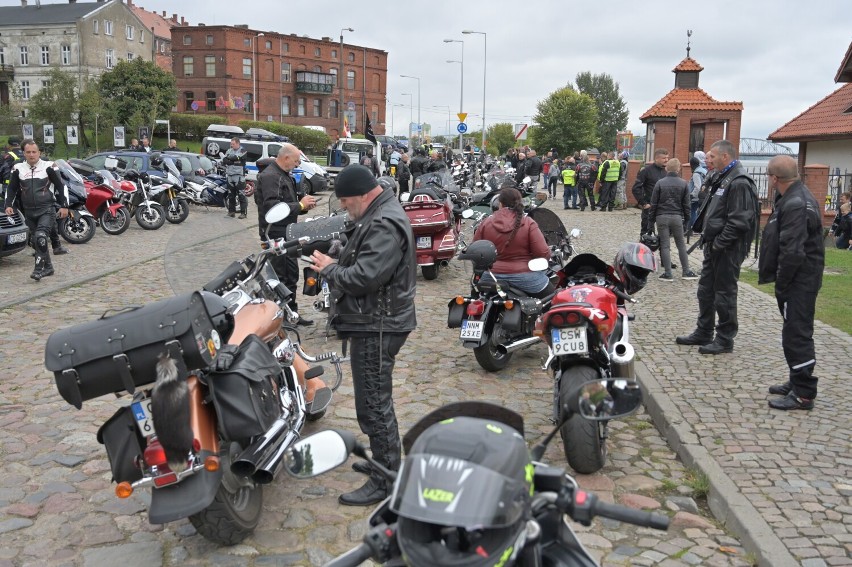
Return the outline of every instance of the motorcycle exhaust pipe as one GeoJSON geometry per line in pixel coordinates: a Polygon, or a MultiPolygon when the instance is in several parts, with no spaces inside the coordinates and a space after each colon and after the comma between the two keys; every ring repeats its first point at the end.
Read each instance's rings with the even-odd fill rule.
{"type": "Polygon", "coordinates": [[[250,476],[254,475],[260,463],[264,462],[270,454],[274,453],[287,435],[289,428],[289,424],[287,420],[279,417],[268,430],[253,443],[241,452],[237,458],[231,463],[231,472],[239,476],[250,476]]]}
{"type": "Polygon", "coordinates": [[[611,372],[612,377],[633,379],[635,376],[634,366],[635,352],[633,347],[628,343],[618,341],[613,347],[612,353],[610,354],[611,372]]]}
{"type": "Polygon", "coordinates": [[[442,267],[448,267],[449,265],[449,261],[447,260],[441,260],[438,264],[442,267]]]}
{"type": "Polygon", "coordinates": [[[496,350],[503,355],[522,349],[529,347],[541,341],[538,337],[528,337],[505,345],[501,344],[496,347],[496,350]]]}
{"type": "Polygon", "coordinates": [[[325,306],[324,301],[320,299],[321,300],[315,300],[313,303],[313,309],[318,312],[322,312],[325,311],[325,306]]]}
{"type": "Polygon", "coordinates": [[[286,451],[300,438],[295,430],[290,430],[278,446],[256,469],[251,478],[258,484],[270,484],[274,479],[282,465],[286,451]]]}

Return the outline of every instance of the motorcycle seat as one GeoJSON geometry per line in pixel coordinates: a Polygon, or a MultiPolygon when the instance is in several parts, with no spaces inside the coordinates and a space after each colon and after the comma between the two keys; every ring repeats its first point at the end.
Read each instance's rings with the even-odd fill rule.
{"type": "Polygon", "coordinates": [[[414,190],[410,195],[408,199],[412,202],[416,201],[415,197],[419,196],[423,196],[427,197],[432,200],[439,201],[443,201],[445,197],[442,195],[443,191],[434,188],[429,186],[424,186],[414,190]]]}

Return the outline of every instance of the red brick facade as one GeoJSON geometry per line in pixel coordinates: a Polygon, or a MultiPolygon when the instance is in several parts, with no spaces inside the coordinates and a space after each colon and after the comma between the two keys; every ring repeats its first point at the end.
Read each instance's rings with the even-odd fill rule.
{"type": "MultiPolygon", "coordinates": [[[[197,103],[197,113],[222,115],[221,122],[235,124],[240,120],[253,119],[252,102],[256,63],[257,119],[302,126],[323,126],[332,138],[338,135],[341,122],[339,105],[340,93],[338,86],[324,83],[341,83],[329,75],[339,73],[340,59],[340,43],[327,38],[319,39],[252,30],[242,26],[198,26],[172,28],[173,70],[178,83],[178,112],[193,112],[192,103],[197,103]],[[298,72],[317,73],[303,78],[309,80],[296,82],[298,72]]],[[[355,131],[363,134],[365,109],[370,117],[375,135],[384,133],[387,78],[387,52],[343,43],[343,58],[344,112],[351,102],[355,110],[355,131]]]]}

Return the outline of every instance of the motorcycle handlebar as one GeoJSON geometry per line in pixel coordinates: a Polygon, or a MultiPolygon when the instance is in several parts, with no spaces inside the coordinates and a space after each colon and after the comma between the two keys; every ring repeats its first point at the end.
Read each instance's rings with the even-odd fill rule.
{"type": "Polygon", "coordinates": [[[372,551],[369,545],[362,543],[361,544],[340,556],[333,559],[329,562],[325,564],[325,567],[356,567],[372,557],[372,551]]]}
{"type": "Polygon", "coordinates": [[[667,516],[646,511],[638,510],[615,504],[611,504],[597,499],[592,506],[592,513],[595,515],[644,527],[648,527],[664,531],[668,528],[670,520],[667,516]]]}

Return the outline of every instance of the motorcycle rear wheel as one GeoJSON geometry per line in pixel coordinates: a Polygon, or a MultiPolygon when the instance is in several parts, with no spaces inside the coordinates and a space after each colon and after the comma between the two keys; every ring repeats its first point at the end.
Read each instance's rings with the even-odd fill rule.
{"type": "Polygon", "coordinates": [[[486,343],[473,349],[475,357],[480,366],[487,371],[494,372],[504,369],[508,364],[512,357],[513,353],[509,353],[503,354],[497,351],[497,346],[501,343],[505,333],[502,327],[503,316],[501,312],[496,319],[492,330],[486,343]]]}
{"type": "Polygon", "coordinates": [[[187,200],[182,198],[175,199],[176,207],[173,207],[170,203],[164,207],[166,212],[165,220],[172,224],[179,224],[185,220],[189,215],[189,209],[187,200]]]}
{"type": "Polygon", "coordinates": [[[165,222],[165,212],[162,206],[158,204],[147,205],[142,204],[137,207],[135,214],[136,220],[140,227],[146,230],[155,230],[160,228],[165,222]]]}
{"type": "MultiPolygon", "coordinates": [[[[604,466],[607,452],[605,440],[601,438],[601,428],[605,425],[601,422],[588,420],[578,414],[574,414],[560,429],[565,456],[570,466],[579,474],[591,474],[597,472],[604,466]]],[[[560,411],[573,388],[578,384],[597,379],[601,376],[594,368],[584,365],[576,365],[565,370],[560,380],[559,393],[560,411]]]]}
{"type": "Polygon", "coordinates": [[[71,244],[82,244],[90,241],[93,237],[96,229],[94,219],[89,216],[81,216],[76,222],[70,216],[58,221],[58,231],[65,240],[71,244]]]}
{"type": "Polygon", "coordinates": [[[116,210],[115,216],[111,215],[109,210],[105,209],[100,216],[100,223],[101,227],[107,234],[114,235],[120,235],[128,229],[130,224],[130,215],[125,207],[121,207],[116,210]]]}
{"type": "Polygon", "coordinates": [[[189,516],[189,520],[199,533],[208,540],[221,545],[234,545],[241,542],[253,532],[259,522],[262,511],[263,491],[262,485],[245,486],[240,484],[240,479],[230,472],[230,462],[239,450],[238,444],[231,444],[231,448],[222,459],[223,478],[213,502],[199,513],[189,516]]]}

